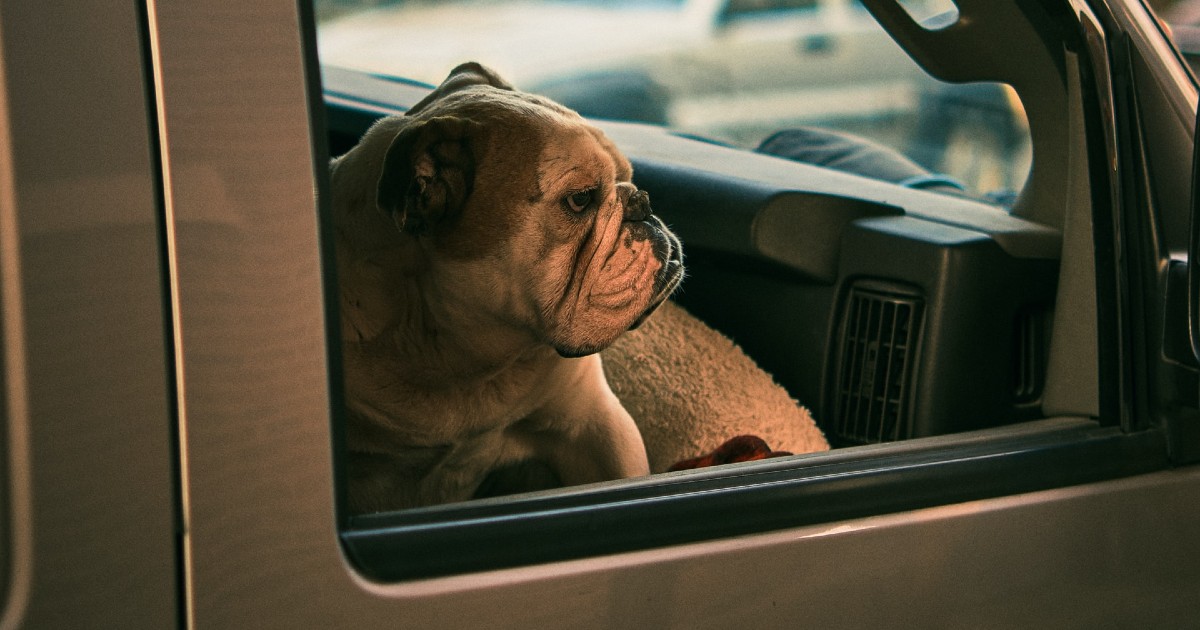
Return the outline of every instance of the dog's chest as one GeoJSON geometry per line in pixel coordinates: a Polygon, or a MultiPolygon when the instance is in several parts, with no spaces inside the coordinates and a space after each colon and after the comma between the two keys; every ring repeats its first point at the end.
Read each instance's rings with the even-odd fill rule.
{"type": "MultiPolygon", "coordinates": [[[[531,416],[543,403],[548,393],[556,388],[558,379],[552,362],[540,361],[517,362],[493,373],[470,378],[463,376],[440,379],[424,376],[406,377],[412,371],[399,365],[394,357],[364,349],[349,348],[345,354],[346,394],[352,423],[364,422],[386,434],[372,437],[375,446],[393,450],[400,447],[453,445],[482,438],[487,434],[507,429],[531,416]]],[[[351,426],[351,441],[355,429],[351,426]]]]}

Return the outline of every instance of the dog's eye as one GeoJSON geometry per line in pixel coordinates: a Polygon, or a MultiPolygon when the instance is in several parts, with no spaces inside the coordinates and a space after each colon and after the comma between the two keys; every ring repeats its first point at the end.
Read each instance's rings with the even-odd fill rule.
{"type": "Polygon", "coordinates": [[[580,213],[587,209],[591,204],[595,190],[586,190],[569,194],[564,201],[567,208],[576,213],[580,213]]]}

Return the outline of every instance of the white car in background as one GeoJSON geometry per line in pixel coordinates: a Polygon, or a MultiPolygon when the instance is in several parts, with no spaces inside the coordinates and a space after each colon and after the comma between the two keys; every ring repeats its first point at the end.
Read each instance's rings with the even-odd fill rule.
{"type": "MultiPolygon", "coordinates": [[[[876,23],[858,0],[460,0],[453,2],[406,2],[344,12],[328,10],[319,30],[319,49],[324,64],[434,84],[463,60],[481,60],[522,89],[545,94],[591,117],[663,124],[679,132],[753,148],[774,132],[792,127],[813,125],[856,133],[902,151],[927,168],[953,174],[975,191],[1018,190],[1029,164],[1016,156],[1028,140],[1018,104],[998,84],[959,89],[931,80],[876,23]],[[929,134],[918,113],[947,106],[970,110],[957,118],[979,122],[966,131],[976,145],[968,157],[949,148],[954,135],[929,134]],[[979,149],[979,135],[994,136],[979,149]]],[[[905,5],[919,19],[955,14],[952,2],[921,0],[905,5]]]]}

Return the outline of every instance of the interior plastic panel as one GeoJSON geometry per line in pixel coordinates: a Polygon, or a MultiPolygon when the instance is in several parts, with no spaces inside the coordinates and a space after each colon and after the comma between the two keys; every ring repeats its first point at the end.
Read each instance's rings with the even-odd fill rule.
{"type": "Polygon", "coordinates": [[[1051,9],[1038,2],[996,2],[989,0],[955,0],[958,16],[952,23],[918,24],[897,0],[864,0],[863,5],[916,62],[933,77],[950,82],[994,81],[1011,85],[1019,96],[1029,121],[1035,167],[1012,212],[1047,225],[1062,226],[1065,203],[1062,186],[1067,160],[1066,125],[1062,115],[1068,110],[1063,80],[1065,65],[1062,37],[1069,36],[1070,28],[1077,28],[1073,16],[1060,13],[1051,16],[1051,9]],[[1030,28],[1030,24],[1048,25],[1058,20],[1068,29],[1048,28],[1044,30],[1030,28]]]}
{"type": "MultiPolygon", "coordinates": [[[[839,400],[848,388],[859,396],[885,376],[907,392],[894,403],[905,424],[889,432],[891,439],[923,436],[997,425],[1039,415],[1038,401],[1044,381],[1048,327],[1056,290],[1058,238],[1055,232],[966,200],[874,182],[867,184],[840,173],[779,161],[779,170],[793,169],[791,186],[761,180],[740,169],[730,150],[697,147],[686,160],[646,159],[628,147],[639,186],[650,191],[655,210],[673,226],[685,243],[689,276],[676,300],[736,340],[802,403],[810,407],[836,444],[882,440],[845,436],[837,424],[839,400]],[[915,298],[923,314],[902,375],[887,372],[879,340],[862,342],[855,357],[845,348],[847,301],[852,291],[865,283],[886,294],[915,298]],[[847,370],[861,373],[847,383],[847,370]],[[700,154],[713,157],[706,169],[700,154]]],[[[756,165],[773,159],[754,155],[756,165]]]]}

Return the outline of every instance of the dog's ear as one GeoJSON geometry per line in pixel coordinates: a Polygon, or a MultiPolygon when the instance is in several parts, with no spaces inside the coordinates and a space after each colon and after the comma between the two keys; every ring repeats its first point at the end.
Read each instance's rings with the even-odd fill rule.
{"type": "Polygon", "coordinates": [[[510,91],[514,90],[513,86],[503,79],[492,70],[476,62],[467,62],[455,67],[441,84],[432,92],[407,111],[405,115],[414,115],[425,109],[428,105],[442,98],[447,95],[474,85],[488,85],[501,89],[510,91]]]}
{"type": "Polygon", "coordinates": [[[401,231],[410,234],[419,234],[440,222],[451,220],[461,209],[471,191],[476,163],[471,146],[479,141],[480,124],[468,119],[452,116],[442,116],[414,122],[398,133],[392,141],[385,156],[378,184],[377,201],[379,208],[390,216],[401,231]]]}

